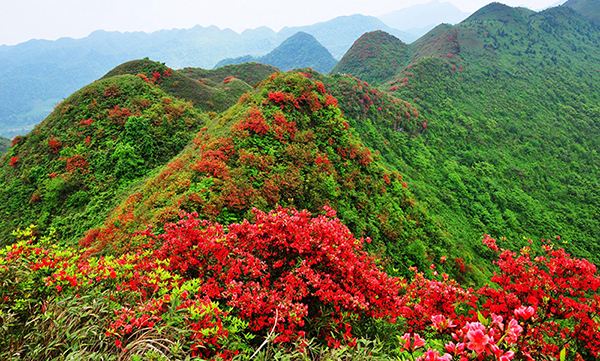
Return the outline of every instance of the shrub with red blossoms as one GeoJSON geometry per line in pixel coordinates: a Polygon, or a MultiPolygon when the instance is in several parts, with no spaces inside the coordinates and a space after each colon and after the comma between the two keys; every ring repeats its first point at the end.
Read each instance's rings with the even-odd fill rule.
{"type": "Polygon", "coordinates": [[[158,236],[164,245],[156,252],[156,257],[169,259],[169,268],[189,277],[196,277],[204,280],[199,292],[214,299],[219,299],[235,309],[240,317],[249,321],[251,330],[265,332],[273,327],[278,334],[277,342],[291,341],[311,331],[316,332],[313,326],[320,322],[325,326],[314,336],[327,337],[339,333],[347,340],[351,340],[353,329],[343,319],[345,314],[355,314],[364,317],[393,318],[398,307],[400,283],[376,268],[373,258],[362,250],[363,241],[355,239],[350,232],[334,215],[334,211],[312,218],[310,212],[281,209],[268,213],[255,210],[256,221],[230,225],[226,233],[221,226],[189,217],[165,228],[165,234],[158,236]]]}

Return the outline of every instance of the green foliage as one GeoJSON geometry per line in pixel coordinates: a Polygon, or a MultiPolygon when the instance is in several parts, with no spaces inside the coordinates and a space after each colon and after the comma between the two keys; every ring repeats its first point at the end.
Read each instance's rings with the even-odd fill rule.
{"type": "Polygon", "coordinates": [[[64,240],[75,240],[91,227],[100,224],[110,208],[129,187],[182,150],[206,118],[185,102],[170,98],[159,88],[132,75],[122,75],[104,79],[82,89],[60,104],[52,114],[26,137],[19,138],[3,159],[0,167],[1,197],[4,201],[0,205],[0,244],[5,244],[11,230],[34,223],[42,229],[52,226],[56,227],[64,240]],[[9,165],[11,159],[19,159],[14,166],[9,165]]]}
{"type": "Polygon", "coordinates": [[[279,71],[275,66],[252,62],[247,62],[247,63],[227,65],[225,66],[210,70],[199,68],[183,68],[180,72],[188,77],[199,80],[201,79],[210,80],[216,83],[221,83],[228,77],[233,77],[241,80],[252,86],[257,84],[265,79],[271,74],[279,71]]]}
{"type": "MultiPolygon", "coordinates": [[[[411,46],[413,63],[388,81],[384,89],[415,103],[428,127],[417,138],[412,133],[395,131],[369,114],[353,124],[365,144],[381,152],[386,161],[406,176],[418,200],[427,205],[428,214],[446,227],[449,241],[462,251],[469,262],[484,264],[486,255],[478,246],[465,241],[485,232],[515,240],[526,238],[559,238],[572,253],[597,261],[600,224],[595,215],[600,213],[600,175],[599,144],[600,94],[597,85],[600,81],[600,75],[592,65],[600,62],[600,33],[596,27],[564,6],[537,13],[493,3],[457,26],[440,26],[411,46]]],[[[342,107],[350,106],[342,100],[342,107]]]]}
{"type": "Polygon", "coordinates": [[[409,47],[397,38],[382,31],[376,31],[367,33],[360,37],[348,51],[332,71],[332,73],[346,73],[351,74],[365,81],[372,83],[381,83],[398,73],[408,60],[409,52],[409,47]]]}

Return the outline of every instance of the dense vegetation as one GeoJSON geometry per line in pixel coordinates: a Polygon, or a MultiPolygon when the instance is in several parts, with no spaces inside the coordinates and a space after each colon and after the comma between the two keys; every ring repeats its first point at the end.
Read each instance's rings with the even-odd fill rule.
{"type": "MultiPolygon", "coordinates": [[[[518,246],[520,237],[557,238],[578,255],[597,261],[600,225],[595,215],[600,213],[599,119],[600,115],[600,75],[592,65],[600,62],[600,30],[567,7],[553,8],[540,13],[493,4],[484,8],[456,27],[442,26],[411,46],[412,63],[385,84],[385,90],[415,102],[426,130],[419,137],[379,126],[377,122],[354,123],[365,144],[381,152],[386,160],[408,177],[418,200],[426,204],[430,215],[446,226],[454,243],[463,244],[485,232],[510,239],[518,246]]],[[[469,264],[484,255],[477,244],[471,244],[475,252],[466,252],[469,264]]]]}
{"type": "Polygon", "coordinates": [[[328,50],[315,39],[312,35],[302,32],[298,32],[286,40],[280,45],[269,53],[260,57],[244,56],[239,58],[223,60],[216,65],[219,67],[234,64],[254,62],[271,65],[285,71],[301,68],[312,68],[320,72],[326,73],[332,70],[337,62],[328,50]]]}
{"type": "MultiPolygon", "coordinates": [[[[25,227],[33,223],[44,229],[52,225],[64,241],[76,239],[91,227],[102,223],[110,209],[110,205],[118,202],[121,193],[181,151],[206,120],[206,116],[199,113],[188,103],[169,96],[144,76],[120,75],[98,81],[82,89],[57,106],[54,112],[28,135],[13,139],[14,146],[3,156],[0,168],[0,199],[0,243],[5,245],[11,232],[19,227],[25,227]]],[[[170,71],[166,69],[160,74],[160,78],[169,78],[170,71]]]]}
{"type": "Polygon", "coordinates": [[[354,75],[363,80],[373,84],[382,82],[397,74],[405,65],[408,60],[409,52],[409,47],[397,38],[382,31],[378,31],[365,34],[358,39],[331,72],[336,73],[346,73],[354,75]]]}
{"type": "MultiPolygon", "coordinates": [[[[240,102],[210,123],[208,129],[200,132],[189,147],[112,211],[103,228],[90,230],[84,241],[86,245],[95,244],[100,252],[108,246],[113,254],[131,243],[131,235],[151,225],[160,227],[165,221],[175,221],[181,211],[196,212],[203,218],[227,224],[251,217],[252,209],[270,210],[278,206],[290,206],[315,212],[327,205],[336,209],[341,220],[359,236],[368,236],[373,240],[372,249],[386,254],[391,268],[406,275],[410,265],[427,268],[427,260],[438,258],[449,247],[443,243],[440,231],[417,206],[400,174],[385,168],[371,151],[360,143],[341,114],[337,100],[327,92],[322,82],[310,80],[310,74],[296,73],[275,74],[260,85],[256,92],[245,95],[240,102]]],[[[401,107],[405,104],[391,105],[401,107]]]]}

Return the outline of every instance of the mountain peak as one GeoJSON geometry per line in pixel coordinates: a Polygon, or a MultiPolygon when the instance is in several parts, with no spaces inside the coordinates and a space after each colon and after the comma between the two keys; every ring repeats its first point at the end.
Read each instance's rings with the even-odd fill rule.
{"type": "Polygon", "coordinates": [[[244,63],[249,62],[256,62],[271,65],[285,71],[294,69],[307,68],[312,68],[320,72],[325,73],[329,72],[335,66],[337,62],[326,48],[312,35],[302,31],[299,31],[294,34],[282,42],[279,46],[269,53],[261,57],[246,56],[233,59],[225,59],[218,63],[216,67],[217,68],[227,65],[244,63]]]}
{"type": "Polygon", "coordinates": [[[347,73],[358,77],[363,80],[376,83],[381,82],[398,72],[408,58],[408,46],[394,36],[382,31],[373,31],[364,34],[358,39],[340,61],[333,71],[336,73],[347,73]]]}
{"type": "Polygon", "coordinates": [[[513,7],[497,2],[493,2],[478,10],[466,19],[465,21],[480,21],[493,20],[508,23],[506,22],[519,21],[525,19],[530,15],[536,13],[532,10],[520,7],[513,7]]]}

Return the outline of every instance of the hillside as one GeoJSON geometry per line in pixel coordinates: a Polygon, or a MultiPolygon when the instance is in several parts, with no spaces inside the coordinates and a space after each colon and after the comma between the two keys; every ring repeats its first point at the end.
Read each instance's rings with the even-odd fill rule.
{"type": "Polygon", "coordinates": [[[382,31],[366,33],[357,40],[332,71],[332,73],[346,73],[354,75],[370,83],[380,83],[388,79],[396,74],[404,67],[408,60],[409,56],[409,47],[397,38],[382,31]]]}
{"type": "MultiPolygon", "coordinates": [[[[336,209],[340,218],[358,236],[368,236],[373,240],[372,250],[387,254],[390,268],[407,275],[410,264],[426,268],[426,259],[434,259],[447,249],[438,226],[428,220],[427,215],[419,208],[399,173],[390,171],[355,136],[342,116],[336,99],[329,94],[321,82],[315,82],[300,73],[281,73],[268,79],[254,92],[243,97],[241,101],[209,124],[207,130],[200,132],[191,145],[152,178],[147,181],[111,212],[103,228],[90,230],[82,243],[117,253],[125,242],[130,242],[132,234],[149,226],[159,227],[164,221],[175,220],[180,211],[197,212],[201,218],[224,223],[236,222],[249,217],[253,208],[269,210],[278,206],[291,207],[317,212],[327,205],[336,209]]],[[[406,106],[390,104],[385,109],[406,106]]]]}
{"type": "Polygon", "coordinates": [[[594,214],[600,213],[600,171],[599,144],[600,93],[596,84],[600,83],[600,75],[594,65],[600,63],[600,30],[564,5],[537,13],[495,3],[483,8],[456,26],[440,26],[410,46],[411,59],[403,70],[388,80],[383,88],[401,98],[414,100],[426,130],[420,137],[414,137],[387,129],[357,126],[366,144],[381,152],[390,163],[412,180],[416,198],[428,205],[429,213],[450,229],[451,239],[472,239],[485,232],[512,240],[511,245],[518,245],[517,237],[558,239],[576,254],[597,260],[600,224],[594,214]]]}
{"type": "MultiPolygon", "coordinates": [[[[226,79],[230,74],[218,80],[206,79],[193,79],[185,75],[183,71],[176,70],[172,70],[163,64],[151,60],[147,59],[130,61],[118,66],[106,74],[104,78],[126,74],[142,76],[149,81],[155,83],[164,91],[172,96],[191,101],[195,107],[202,111],[223,111],[235,103],[241,95],[248,91],[253,90],[251,86],[243,81],[235,77],[226,79]],[[170,76],[162,76],[166,70],[170,76]]],[[[266,77],[266,73],[255,73],[254,77],[266,77]]],[[[229,69],[224,69],[225,72],[236,69],[231,68],[229,69]]]]}
{"type": "Polygon", "coordinates": [[[260,57],[243,56],[239,58],[223,60],[217,64],[217,68],[228,65],[252,62],[256,62],[273,66],[285,71],[301,68],[312,68],[320,72],[327,73],[334,67],[337,62],[325,47],[322,46],[313,36],[303,32],[298,32],[287,39],[280,45],[272,51],[265,55],[260,57]]]}
{"type": "Polygon", "coordinates": [[[181,69],[180,72],[190,78],[198,80],[203,79],[207,79],[217,83],[220,83],[224,81],[229,77],[233,77],[241,80],[252,86],[256,85],[260,82],[265,79],[273,73],[274,73],[280,70],[275,67],[270,65],[248,62],[239,64],[229,65],[210,70],[199,68],[193,68],[189,67],[181,69]]]}
{"type": "MultiPolygon", "coordinates": [[[[43,232],[53,227],[64,241],[76,239],[91,227],[100,224],[110,211],[110,204],[117,204],[123,192],[181,151],[206,120],[205,116],[196,111],[190,104],[171,97],[146,78],[130,75],[119,75],[100,80],[80,90],[58,105],[54,112],[50,115],[27,136],[17,138],[13,147],[1,158],[0,173],[0,197],[3,201],[0,205],[0,244],[5,245],[9,240],[10,233],[17,228],[36,224],[43,232]]],[[[160,73],[162,79],[171,77],[169,69],[160,73]]]]}

